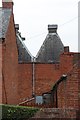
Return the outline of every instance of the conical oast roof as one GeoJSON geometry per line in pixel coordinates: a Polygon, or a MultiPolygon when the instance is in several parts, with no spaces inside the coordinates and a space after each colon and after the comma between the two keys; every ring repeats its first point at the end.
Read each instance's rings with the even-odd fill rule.
{"type": "Polygon", "coordinates": [[[57,33],[57,27],[59,26],[55,25],[48,25],[48,30],[49,32],[47,36],[40,49],[36,57],[36,62],[47,63],[54,63],[59,62],[60,56],[60,54],[64,52],[64,46],[58,34],[57,33]]]}
{"type": "Polygon", "coordinates": [[[29,51],[24,43],[22,38],[19,32],[16,32],[17,43],[18,53],[18,61],[19,63],[23,63],[32,62],[32,57],[33,57],[29,51]]]}

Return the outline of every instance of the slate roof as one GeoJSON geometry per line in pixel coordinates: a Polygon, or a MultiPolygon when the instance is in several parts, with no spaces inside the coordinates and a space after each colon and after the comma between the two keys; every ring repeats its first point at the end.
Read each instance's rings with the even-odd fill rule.
{"type": "Polygon", "coordinates": [[[28,49],[25,45],[19,32],[17,32],[16,35],[17,41],[18,55],[18,61],[19,63],[23,63],[32,62],[32,56],[28,49]]]}
{"type": "Polygon", "coordinates": [[[1,8],[0,9],[0,38],[5,38],[5,37],[7,30],[10,18],[11,14],[11,9],[1,8]]]}
{"type": "Polygon", "coordinates": [[[59,62],[60,56],[60,54],[64,52],[64,46],[58,34],[57,33],[57,25],[51,25],[53,26],[48,26],[49,33],[48,34],[39,51],[36,57],[36,62],[47,63],[54,63],[59,62]]]}

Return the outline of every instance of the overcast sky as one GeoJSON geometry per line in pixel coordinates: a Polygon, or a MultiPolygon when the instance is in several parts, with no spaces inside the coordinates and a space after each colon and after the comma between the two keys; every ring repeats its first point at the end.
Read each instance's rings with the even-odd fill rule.
{"type": "Polygon", "coordinates": [[[78,1],[80,0],[13,0],[14,2],[14,9],[15,23],[18,23],[20,27],[20,31],[22,34],[22,36],[26,38],[26,39],[25,43],[30,52],[35,56],[40,48],[48,32],[47,28],[48,24],[57,24],[58,26],[58,33],[62,41],[65,46],[69,45],[70,47],[70,51],[77,51],[78,47],[78,1]]]}

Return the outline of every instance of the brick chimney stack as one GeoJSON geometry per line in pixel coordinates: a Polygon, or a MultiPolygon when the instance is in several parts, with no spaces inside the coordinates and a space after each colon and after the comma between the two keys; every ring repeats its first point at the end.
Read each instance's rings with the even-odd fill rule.
{"type": "Polygon", "coordinates": [[[65,46],[64,48],[64,52],[69,52],[69,46],[65,46]]]}
{"type": "Polygon", "coordinates": [[[4,8],[8,8],[12,9],[12,14],[13,12],[13,1],[11,0],[2,0],[2,7],[4,8]]]}

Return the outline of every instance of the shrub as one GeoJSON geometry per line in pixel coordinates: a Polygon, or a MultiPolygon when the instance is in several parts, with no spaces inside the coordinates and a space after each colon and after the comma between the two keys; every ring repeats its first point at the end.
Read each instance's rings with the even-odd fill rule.
{"type": "Polygon", "coordinates": [[[38,108],[28,107],[18,106],[8,105],[0,105],[0,108],[2,106],[2,120],[21,120],[28,119],[33,116],[34,116],[34,115],[39,109],[38,108]]]}

